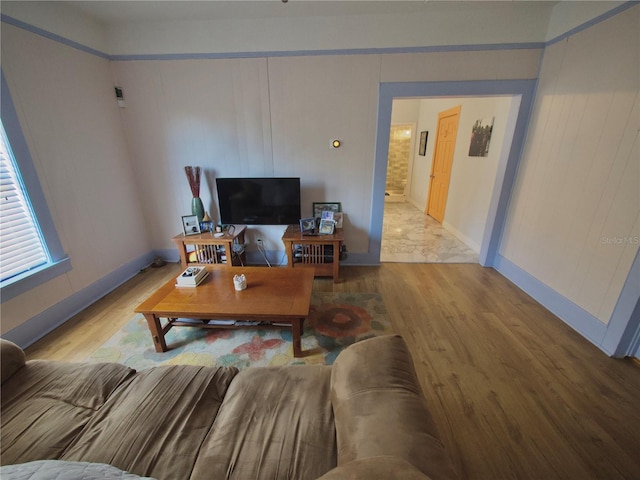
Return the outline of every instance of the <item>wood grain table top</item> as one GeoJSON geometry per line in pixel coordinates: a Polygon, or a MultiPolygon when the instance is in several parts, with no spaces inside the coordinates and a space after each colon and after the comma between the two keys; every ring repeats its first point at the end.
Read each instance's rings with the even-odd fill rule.
{"type": "Polygon", "coordinates": [[[312,270],[277,267],[272,268],[260,267],[216,268],[208,265],[209,275],[198,287],[175,287],[175,279],[170,280],[135,309],[136,313],[151,314],[161,317],[223,318],[246,319],[293,318],[304,318],[308,316],[314,275],[312,270]],[[240,291],[235,291],[233,277],[243,273],[247,281],[247,289],[240,291]]]}

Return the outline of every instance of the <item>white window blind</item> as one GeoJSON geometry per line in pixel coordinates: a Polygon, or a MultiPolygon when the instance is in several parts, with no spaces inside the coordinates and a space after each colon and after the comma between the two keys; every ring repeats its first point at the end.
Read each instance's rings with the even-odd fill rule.
{"type": "Polygon", "coordinates": [[[0,282],[4,282],[42,265],[49,263],[50,259],[32,209],[3,126],[0,121],[0,135],[1,139],[0,152],[0,282]]]}

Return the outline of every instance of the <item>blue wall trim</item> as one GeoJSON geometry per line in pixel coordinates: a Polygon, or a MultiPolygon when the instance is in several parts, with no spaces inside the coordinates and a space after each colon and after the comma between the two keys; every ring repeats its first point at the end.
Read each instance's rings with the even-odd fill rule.
{"type": "Polygon", "coordinates": [[[66,257],[59,261],[50,263],[26,272],[17,277],[16,280],[2,286],[1,291],[1,304],[22,294],[63,274],[73,269],[69,258],[66,257]]]}
{"type": "Polygon", "coordinates": [[[110,59],[109,55],[100,51],[86,46],[74,41],[35,26],[29,24],[4,14],[0,14],[0,21],[23,29],[33,33],[44,37],[87,53],[106,59],[110,59]]]}
{"type": "Polygon", "coordinates": [[[92,304],[134,276],[142,269],[150,265],[154,258],[153,251],[140,256],[72,295],[44,311],[3,335],[4,338],[18,344],[22,349],[26,348],[64,323],[72,317],[92,304]]]}
{"type": "Polygon", "coordinates": [[[640,334],[640,249],[638,249],[633,263],[610,319],[605,337],[602,342],[603,349],[614,356],[627,356],[632,355],[637,351],[640,334]]]}
{"type": "Polygon", "coordinates": [[[351,55],[361,55],[407,53],[455,52],[464,51],[508,50],[521,49],[544,49],[544,42],[525,42],[521,43],[495,44],[461,45],[446,45],[422,47],[399,47],[377,48],[338,49],[285,51],[243,52],[199,53],[169,54],[148,54],[112,55],[110,59],[116,61],[155,60],[216,59],[245,58],[285,57],[306,56],[351,55]]]}
{"type": "Polygon", "coordinates": [[[384,197],[391,116],[393,102],[394,98],[420,98],[501,95],[501,96],[518,95],[521,99],[509,155],[503,157],[497,173],[488,216],[487,231],[482,239],[480,263],[484,266],[492,266],[496,254],[505,220],[510,196],[517,171],[521,151],[523,147],[527,129],[537,80],[507,80],[485,81],[384,83],[380,85],[379,94],[378,122],[374,166],[368,253],[372,260],[376,257],[379,264],[382,235],[382,225],[384,210],[384,197]]]}
{"type": "Polygon", "coordinates": [[[497,255],[494,268],[504,276],[511,281],[588,340],[606,353],[611,354],[603,349],[602,340],[606,333],[607,325],[539,280],[516,265],[501,255],[497,255]]]}

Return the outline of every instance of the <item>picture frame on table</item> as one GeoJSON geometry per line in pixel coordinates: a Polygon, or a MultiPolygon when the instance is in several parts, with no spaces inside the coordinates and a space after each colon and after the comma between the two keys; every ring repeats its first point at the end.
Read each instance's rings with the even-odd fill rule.
{"type": "Polygon", "coordinates": [[[316,225],[314,216],[309,218],[303,218],[299,220],[300,227],[300,231],[303,232],[309,232],[314,230],[316,225]]]}
{"type": "Polygon", "coordinates": [[[335,222],[332,220],[325,220],[320,220],[320,224],[318,233],[322,234],[329,235],[333,234],[335,230],[335,222]]]}
{"type": "Polygon", "coordinates": [[[344,215],[343,212],[334,212],[333,217],[333,219],[335,223],[335,228],[343,228],[343,219],[344,215]]]}
{"type": "Polygon", "coordinates": [[[334,216],[335,212],[331,210],[323,210],[321,214],[321,220],[334,220],[334,216]]]}
{"type": "Polygon", "coordinates": [[[312,206],[313,208],[313,216],[317,218],[322,218],[322,212],[324,211],[341,212],[342,210],[340,202],[313,202],[312,206]]]}
{"type": "Polygon", "coordinates": [[[187,215],[182,217],[182,221],[183,231],[185,236],[190,235],[201,234],[200,224],[197,215],[187,215]]]}

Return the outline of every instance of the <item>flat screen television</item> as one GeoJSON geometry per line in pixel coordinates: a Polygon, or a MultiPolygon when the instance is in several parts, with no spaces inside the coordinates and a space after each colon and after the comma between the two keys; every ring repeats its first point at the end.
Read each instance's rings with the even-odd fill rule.
{"type": "Polygon", "coordinates": [[[217,178],[216,182],[220,215],[220,221],[224,224],[274,225],[281,225],[298,224],[301,210],[300,183],[300,178],[217,178]]]}

